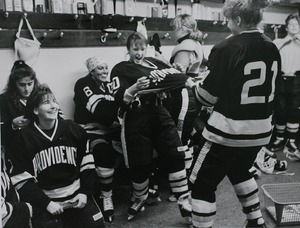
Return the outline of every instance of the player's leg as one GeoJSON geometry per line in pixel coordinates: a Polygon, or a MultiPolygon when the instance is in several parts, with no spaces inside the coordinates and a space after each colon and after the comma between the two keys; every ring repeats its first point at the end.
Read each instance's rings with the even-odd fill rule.
{"type": "Polygon", "coordinates": [[[153,157],[152,134],[153,136],[153,126],[150,121],[152,115],[151,110],[143,106],[139,108],[131,108],[128,112],[124,114],[122,127],[121,138],[122,142],[123,154],[125,164],[129,169],[131,179],[133,188],[133,194],[132,201],[131,205],[128,210],[128,221],[132,220],[139,212],[143,210],[146,200],[148,196],[149,184],[149,178],[151,171],[151,165],[153,157]]]}
{"type": "Polygon", "coordinates": [[[282,79],[281,79],[280,83],[278,86],[278,92],[276,95],[275,103],[274,108],[274,115],[276,123],[275,124],[275,139],[272,143],[266,147],[273,152],[280,150],[284,148],[285,140],[285,134],[287,119],[287,113],[289,101],[289,95],[287,91],[288,84],[290,83],[289,81],[282,79]]]}
{"type": "Polygon", "coordinates": [[[112,192],[113,183],[114,169],[116,157],[116,152],[113,148],[110,140],[103,137],[96,139],[91,142],[91,146],[93,153],[95,161],[96,173],[98,178],[100,194],[100,199],[104,217],[106,221],[111,222],[113,218],[114,211],[113,198],[112,199],[113,191],[112,192]]]}
{"type": "Polygon", "coordinates": [[[236,157],[228,173],[229,180],[230,180],[234,188],[236,194],[243,208],[243,212],[245,213],[247,218],[247,222],[246,227],[265,227],[264,221],[260,208],[260,203],[258,193],[258,187],[256,182],[253,176],[249,171],[256,157],[260,147],[250,147],[248,148],[235,148],[235,152],[236,157]]]}
{"type": "Polygon", "coordinates": [[[63,219],[61,215],[54,215],[50,214],[47,210],[42,210],[38,208],[33,208],[33,212],[32,223],[33,227],[46,228],[62,228],[64,227],[64,223],[63,219]]]}
{"type": "Polygon", "coordinates": [[[207,141],[203,145],[197,157],[194,158],[195,160],[191,173],[190,178],[192,194],[191,193],[192,201],[192,219],[194,227],[212,227],[213,225],[216,213],[216,199],[215,192],[219,183],[221,182],[226,175],[231,163],[232,157],[230,151],[228,152],[227,148],[223,146],[207,141]]]}
{"type": "Polygon", "coordinates": [[[128,215],[128,220],[130,221],[139,213],[145,209],[144,206],[148,197],[149,185],[149,176],[151,172],[151,164],[147,165],[139,166],[133,166],[129,167],[130,176],[132,181],[133,191],[133,195],[131,201],[131,205],[127,211],[128,215]]]}
{"type": "Polygon", "coordinates": [[[80,209],[67,209],[69,222],[72,226],[68,227],[69,228],[75,227],[86,228],[105,228],[103,216],[100,209],[97,204],[93,197],[87,197],[87,201],[86,206],[80,209]]]}
{"type": "Polygon", "coordinates": [[[168,177],[171,189],[172,192],[178,201],[179,206],[182,217],[189,219],[191,215],[191,210],[190,205],[188,201],[188,191],[187,176],[185,168],[185,151],[181,144],[181,142],[175,125],[173,120],[170,115],[165,108],[157,106],[155,115],[156,129],[155,141],[154,140],[158,155],[164,162],[166,168],[168,172],[168,177]]]}
{"type": "Polygon", "coordinates": [[[290,100],[290,107],[288,111],[287,122],[287,127],[286,129],[287,133],[287,137],[288,139],[284,149],[284,152],[288,154],[292,159],[299,160],[300,158],[300,153],[298,148],[295,142],[298,134],[299,128],[300,112],[299,108],[300,104],[300,78],[296,76],[293,80],[293,85],[291,89],[292,90],[291,95],[289,98],[290,100]]]}

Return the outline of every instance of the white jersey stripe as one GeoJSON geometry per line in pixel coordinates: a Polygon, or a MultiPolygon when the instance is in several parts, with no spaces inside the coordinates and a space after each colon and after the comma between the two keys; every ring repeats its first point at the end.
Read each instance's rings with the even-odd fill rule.
{"type": "Polygon", "coordinates": [[[80,180],[78,179],[71,184],[67,186],[61,188],[57,188],[52,190],[43,190],[43,191],[48,197],[52,199],[53,198],[62,198],[67,197],[71,195],[80,188],[80,180]]]}
{"type": "Polygon", "coordinates": [[[270,135],[263,138],[249,139],[234,139],[226,138],[222,136],[210,132],[205,128],[203,132],[203,136],[208,140],[213,142],[227,146],[234,147],[247,147],[258,146],[267,145],[270,141],[271,137],[271,133],[270,135]]]}
{"type": "Polygon", "coordinates": [[[182,136],[183,126],[183,125],[187,112],[189,104],[189,98],[188,93],[186,87],[184,90],[183,88],[181,92],[182,102],[181,109],[178,118],[177,127],[177,131],[181,139],[182,136]]]}
{"type": "Polygon", "coordinates": [[[236,120],[228,118],[216,111],[213,111],[208,121],[208,125],[209,125],[225,133],[233,135],[239,135],[243,134],[248,135],[254,135],[259,134],[266,133],[272,130],[272,124],[271,126],[272,116],[270,116],[266,119],[252,120],[236,120]]]}
{"type": "Polygon", "coordinates": [[[196,89],[197,99],[199,98],[203,98],[202,100],[206,101],[207,102],[212,105],[216,104],[219,99],[219,98],[214,96],[204,89],[202,88],[200,84],[198,85],[200,86],[196,86],[196,89]]]}
{"type": "Polygon", "coordinates": [[[202,148],[195,163],[190,176],[189,180],[193,183],[194,183],[197,177],[199,171],[205,158],[211,147],[212,143],[210,142],[206,142],[202,148]]]}
{"type": "Polygon", "coordinates": [[[125,123],[126,115],[127,113],[125,112],[123,116],[123,122],[121,130],[121,140],[123,153],[124,161],[126,167],[129,168],[128,154],[127,149],[125,137],[125,123]]]}
{"type": "Polygon", "coordinates": [[[36,180],[34,176],[33,177],[30,173],[26,172],[25,172],[18,174],[11,177],[12,184],[15,186],[16,190],[19,190],[27,180],[32,179],[36,180]]]}

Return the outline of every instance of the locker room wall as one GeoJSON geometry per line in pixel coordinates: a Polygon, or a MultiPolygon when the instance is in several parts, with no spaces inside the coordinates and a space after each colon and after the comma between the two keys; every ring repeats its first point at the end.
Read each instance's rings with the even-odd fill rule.
{"type": "MultiPolygon", "coordinates": [[[[87,74],[87,70],[84,64],[84,61],[91,56],[102,56],[108,63],[110,69],[117,63],[126,59],[126,54],[127,52],[125,47],[102,47],[100,48],[72,48],[48,49],[42,48],[40,54],[38,61],[32,66],[37,74],[38,80],[42,83],[48,84],[55,94],[61,108],[67,117],[73,119],[74,107],[73,97],[74,93],[74,85],[77,80],[87,74]]],[[[1,73],[0,88],[1,94],[6,84],[14,61],[14,52],[10,49],[0,49],[0,71],[1,73]]],[[[162,53],[166,59],[170,59],[170,57],[173,46],[166,46],[161,48],[162,53]]],[[[204,48],[205,56],[207,57],[212,46],[205,45],[204,48]]]]}

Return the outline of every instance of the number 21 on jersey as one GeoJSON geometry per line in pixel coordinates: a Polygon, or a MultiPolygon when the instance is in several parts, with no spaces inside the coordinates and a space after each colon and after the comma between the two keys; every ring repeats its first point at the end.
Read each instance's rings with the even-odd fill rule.
{"type": "Polygon", "coordinates": [[[241,104],[267,103],[273,101],[274,97],[275,87],[275,82],[276,76],[278,72],[278,62],[274,61],[272,65],[271,70],[273,74],[272,76],[271,87],[271,91],[268,97],[264,96],[257,96],[249,95],[249,92],[250,88],[261,86],[265,83],[266,80],[267,68],[266,64],[262,61],[259,61],[255,62],[251,62],[246,64],[244,68],[244,75],[250,75],[252,70],[260,70],[260,73],[259,78],[247,80],[244,84],[242,89],[241,98],[241,104]]]}

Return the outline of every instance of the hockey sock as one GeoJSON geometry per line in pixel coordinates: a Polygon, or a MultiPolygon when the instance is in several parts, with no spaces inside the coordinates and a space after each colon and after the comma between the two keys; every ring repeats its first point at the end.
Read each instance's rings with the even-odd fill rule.
{"type": "Polygon", "coordinates": [[[149,183],[149,179],[147,179],[141,183],[133,182],[132,183],[134,192],[133,190],[133,197],[134,197],[142,201],[146,200],[148,196],[149,183]]]}
{"type": "Polygon", "coordinates": [[[193,199],[192,200],[192,214],[193,226],[196,227],[207,228],[212,227],[214,222],[214,218],[216,214],[216,203],[214,202],[209,202],[201,200],[193,199]]]}
{"type": "Polygon", "coordinates": [[[188,192],[187,178],[186,174],[186,170],[185,169],[174,173],[170,173],[168,178],[169,180],[170,185],[172,192],[178,200],[179,196],[180,196],[188,192]]]}
{"type": "Polygon", "coordinates": [[[106,192],[110,192],[112,189],[112,185],[114,172],[114,168],[108,168],[100,167],[96,167],[96,171],[100,185],[100,190],[106,192]]]}
{"type": "Polygon", "coordinates": [[[288,122],[286,126],[287,126],[286,129],[287,127],[286,131],[287,129],[287,139],[288,137],[290,142],[295,142],[295,140],[297,137],[297,133],[299,129],[299,124],[297,123],[290,123],[288,122]]]}
{"type": "Polygon", "coordinates": [[[248,221],[253,222],[258,222],[256,223],[263,221],[261,224],[265,222],[264,221],[262,217],[262,214],[260,208],[260,204],[258,194],[258,187],[256,181],[252,178],[248,180],[237,184],[233,186],[236,194],[243,208],[243,211],[246,215],[248,221]]]}

